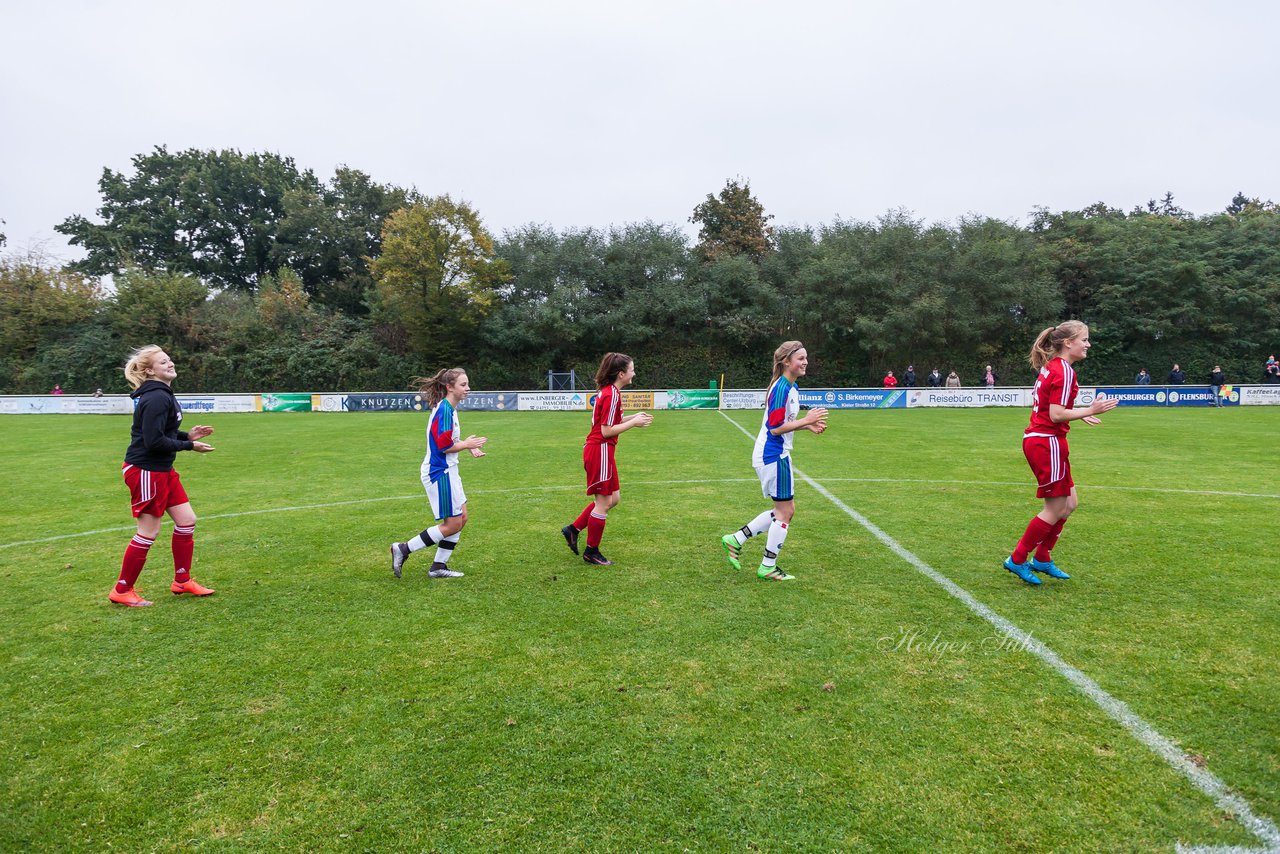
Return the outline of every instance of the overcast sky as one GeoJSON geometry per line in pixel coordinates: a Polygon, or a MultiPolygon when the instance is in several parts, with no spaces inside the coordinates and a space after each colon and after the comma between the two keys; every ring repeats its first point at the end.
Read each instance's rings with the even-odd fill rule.
{"type": "Polygon", "coordinates": [[[132,156],[157,147],[280,152],[327,180],[340,163],[363,170],[379,181],[467,199],[495,234],[534,221],[561,228],[652,220],[686,225],[693,207],[732,176],[743,176],[779,225],[869,219],[901,207],[932,223],[976,213],[1025,223],[1032,208],[1077,209],[1098,200],[1126,209],[1171,190],[1180,204],[1198,215],[1223,209],[1236,191],[1280,201],[1280,4],[1273,2],[1033,2],[863,2],[856,0],[569,2],[271,2],[76,2],[16,0],[5,4],[0,52],[0,214],[11,252],[40,244],[55,257],[79,257],[52,228],[70,214],[94,215],[103,167],[128,172],[132,156]]]}

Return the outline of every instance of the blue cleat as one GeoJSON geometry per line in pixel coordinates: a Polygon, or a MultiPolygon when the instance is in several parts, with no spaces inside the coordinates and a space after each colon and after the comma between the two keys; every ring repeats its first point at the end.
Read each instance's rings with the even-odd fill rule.
{"type": "Polygon", "coordinates": [[[1057,567],[1052,560],[1042,562],[1032,557],[1027,564],[1032,570],[1045,574],[1056,579],[1070,579],[1069,575],[1057,567]]]}
{"type": "Polygon", "coordinates": [[[1039,585],[1043,582],[1033,574],[1028,564],[1018,564],[1013,562],[1011,556],[1004,561],[1004,567],[1025,582],[1032,585],[1039,585]]]}

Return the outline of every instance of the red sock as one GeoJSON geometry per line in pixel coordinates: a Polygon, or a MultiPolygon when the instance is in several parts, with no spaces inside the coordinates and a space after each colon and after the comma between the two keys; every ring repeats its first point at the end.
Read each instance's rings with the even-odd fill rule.
{"type": "Polygon", "coordinates": [[[1047,562],[1051,560],[1051,552],[1058,540],[1065,524],[1067,518],[1063,518],[1053,525],[1050,532],[1035,550],[1035,559],[1042,562],[1047,562]]]}
{"type": "Polygon", "coordinates": [[[148,539],[139,534],[135,534],[126,549],[123,557],[121,573],[115,589],[121,594],[133,588],[145,564],[150,547],[154,544],[154,539],[148,539]]]}
{"type": "Polygon", "coordinates": [[[594,501],[586,506],[574,522],[572,523],[574,528],[581,531],[587,528],[589,523],[589,517],[595,506],[594,501]]]}
{"type": "Polygon", "coordinates": [[[587,527],[588,534],[587,541],[587,546],[591,548],[598,548],[606,525],[607,518],[591,513],[588,520],[587,527]]]}
{"type": "Polygon", "coordinates": [[[190,579],[190,572],[194,548],[194,534],[195,524],[186,527],[175,525],[172,537],[172,548],[175,571],[175,583],[184,583],[190,579]]]}
{"type": "Polygon", "coordinates": [[[1037,515],[1033,517],[1011,555],[1013,562],[1020,564],[1025,563],[1028,555],[1043,541],[1049,536],[1052,526],[1037,515]]]}

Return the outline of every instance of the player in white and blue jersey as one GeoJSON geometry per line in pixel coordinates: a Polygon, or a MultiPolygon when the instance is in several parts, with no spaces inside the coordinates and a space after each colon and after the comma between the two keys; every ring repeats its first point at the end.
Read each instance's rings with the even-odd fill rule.
{"type": "Polygon", "coordinates": [[[741,548],[748,538],[768,531],[763,560],[757,572],[758,578],[779,581],[795,579],[776,565],[778,554],[786,539],[789,525],[794,513],[794,494],[791,461],[791,450],[795,431],[803,429],[820,435],[827,427],[827,409],[812,409],[802,418],[798,418],[800,406],[796,380],[807,373],[808,353],[800,341],[787,341],[774,352],[772,381],[766,394],[765,411],[753,453],[752,462],[760,479],[764,497],[774,500],[774,510],[764,512],[737,531],[723,536],[721,541],[732,567],[740,569],[741,548]]]}
{"type": "Polygon", "coordinates": [[[461,577],[463,573],[450,568],[448,564],[467,520],[466,497],[458,470],[458,454],[465,449],[476,457],[484,456],[483,447],[488,439],[472,435],[463,440],[456,407],[469,395],[469,379],[461,368],[441,370],[431,378],[413,378],[431,409],[427,432],[427,450],[420,468],[420,475],[435,518],[439,522],[406,542],[394,542],[390,548],[394,576],[401,577],[403,563],[410,554],[434,544],[438,548],[427,575],[432,578],[461,577]]]}

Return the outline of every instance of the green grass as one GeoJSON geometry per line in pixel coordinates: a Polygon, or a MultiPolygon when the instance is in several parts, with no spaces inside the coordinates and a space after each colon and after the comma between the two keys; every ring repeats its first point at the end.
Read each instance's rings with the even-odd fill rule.
{"type": "MultiPolygon", "coordinates": [[[[716,540],[766,507],[749,464],[750,441],[719,413],[670,412],[620,440],[624,500],[610,518],[604,548],[617,567],[588,567],[566,550],[557,530],[584,506],[580,452],[586,414],[464,413],[465,431],[489,435],[488,458],[461,460],[471,519],[453,560],[466,579],[428,581],[429,552],[412,557],[400,582],[390,574],[386,547],[429,523],[419,479],[423,414],[207,415],[217,453],[180,456],[179,468],[198,514],[195,577],[219,590],[208,600],[169,597],[168,531],[158,541],[139,586],[158,603],[146,610],[106,604],[131,527],[119,467],[129,423],[118,416],[11,416],[3,419],[0,545],[110,528],[109,532],[0,549],[0,850],[561,850],[1168,851],[1176,844],[1254,845],[1254,836],[1036,657],[996,645],[994,630],[803,482],[782,564],[800,580],[777,585],[728,569],[716,540]]],[[[1263,816],[1280,818],[1280,611],[1277,607],[1280,474],[1274,448],[1280,413],[1261,408],[1224,411],[1123,409],[1070,434],[1081,503],[1054,556],[1075,578],[1029,589],[998,566],[1038,506],[1019,447],[1022,410],[836,412],[826,435],[798,437],[795,464],[926,562],[1075,665],[1226,782],[1263,816]]],[[[758,413],[729,413],[754,434],[758,413]]]]}

